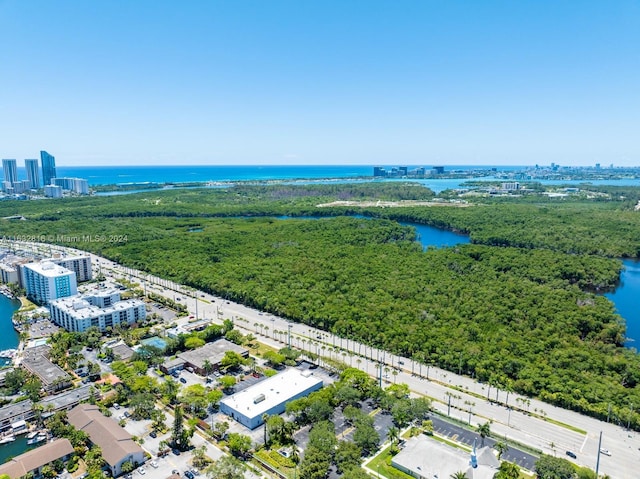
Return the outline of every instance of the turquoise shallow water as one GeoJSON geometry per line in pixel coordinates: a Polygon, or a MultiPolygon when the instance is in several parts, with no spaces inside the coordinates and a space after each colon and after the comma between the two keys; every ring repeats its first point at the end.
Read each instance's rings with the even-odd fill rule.
{"type": "MultiPolygon", "coordinates": [[[[121,184],[132,183],[148,183],[228,181],[247,181],[251,180],[260,181],[298,179],[342,178],[373,177],[373,166],[361,165],[272,165],[242,166],[207,165],[187,166],[156,165],[158,166],[83,166],[79,167],[57,166],[56,171],[58,177],[78,177],[88,179],[89,185],[121,184]]],[[[453,166],[446,166],[446,171],[459,170],[490,169],[490,166],[453,166]]],[[[18,167],[18,179],[26,179],[26,170],[22,167],[18,167]]],[[[510,171],[523,168],[511,166],[502,166],[497,169],[504,171],[510,171]]]]}

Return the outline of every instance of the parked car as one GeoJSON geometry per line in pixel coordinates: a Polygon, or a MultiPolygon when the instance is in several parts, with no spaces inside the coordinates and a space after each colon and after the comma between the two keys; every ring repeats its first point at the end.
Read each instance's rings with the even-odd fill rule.
{"type": "Polygon", "coordinates": [[[156,438],[157,438],[157,434],[156,431],[151,431],[149,435],[151,436],[149,437],[156,438]]]}
{"type": "Polygon", "coordinates": [[[181,377],[180,377],[179,381],[184,384],[186,384],[186,382],[187,382],[185,378],[181,377]]]}
{"type": "Polygon", "coordinates": [[[566,451],[566,455],[574,459],[577,459],[577,457],[575,453],[571,451],[566,451]]]}
{"type": "Polygon", "coordinates": [[[158,468],[158,463],[154,460],[150,462],[150,465],[155,468],[158,468]]]}
{"type": "Polygon", "coordinates": [[[609,450],[601,448],[600,451],[600,453],[608,456],[611,456],[611,452],[609,450]]]}
{"type": "Polygon", "coordinates": [[[173,448],[172,451],[174,455],[179,456],[181,453],[179,449],[175,448],[173,448]]]}
{"type": "Polygon", "coordinates": [[[192,472],[188,470],[185,472],[185,476],[189,479],[194,479],[194,476],[192,472]]]}

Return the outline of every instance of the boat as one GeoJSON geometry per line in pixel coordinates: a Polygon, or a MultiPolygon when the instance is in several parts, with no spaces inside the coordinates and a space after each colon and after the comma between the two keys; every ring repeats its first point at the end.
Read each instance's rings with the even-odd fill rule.
{"type": "Polygon", "coordinates": [[[44,441],[48,438],[47,437],[46,433],[39,433],[39,434],[32,438],[27,440],[27,445],[31,445],[39,443],[44,441]]]}
{"type": "Polygon", "coordinates": [[[8,350],[4,350],[0,351],[0,357],[9,358],[13,358],[17,351],[16,349],[6,349],[8,350]]]}
{"type": "Polygon", "coordinates": [[[4,444],[15,441],[15,435],[14,437],[11,433],[10,435],[5,436],[0,439],[0,444],[4,444]]]}
{"type": "Polygon", "coordinates": [[[28,439],[32,439],[36,437],[39,433],[39,431],[32,431],[34,432],[30,432],[26,437],[28,439]]]}

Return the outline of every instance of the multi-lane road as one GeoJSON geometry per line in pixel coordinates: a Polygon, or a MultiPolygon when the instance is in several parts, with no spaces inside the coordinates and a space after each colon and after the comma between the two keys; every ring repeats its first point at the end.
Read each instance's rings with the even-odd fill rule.
{"type": "Polygon", "coordinates": [[[292,346],[315,354],[340,360],[377,378],[382,374],[384,383],[407,383],[414,394],[424,395],[432,399],[434,407],[443,413],[474,425],[490,421],[492,434],[522,443],[548,454],[566,457],[566,450],[576,454],[575,463],[595,469],[598,452],[598,435],[602,432],[602,449],[610,450],[611,456],[601,454],[599,472],[618,479],[634,478],[640,463],[640,437],[638,433],[626,430],[622,427],[511,393],[507,399],[507,393],[487,386],[472,379],[431,366],[421,365],[408,358],[398,357],[387,352],[298,323],[293,323],[277,317],[122,266],[92,254],[93,267],[108,275],[124,277],[140,282],[147,291],[153,291],[173,299],[180,299],[194,316],[215,320],[232,319],[237,328],[261,337],[261,341],[280,347],[290,341],[292,346]]]}

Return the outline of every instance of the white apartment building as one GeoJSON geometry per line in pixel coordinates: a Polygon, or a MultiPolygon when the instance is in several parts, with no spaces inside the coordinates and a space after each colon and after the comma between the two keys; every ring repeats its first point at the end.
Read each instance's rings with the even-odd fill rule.
{"type": "Polygon", "coordinates": [[[8,264],[0,263],[0,281],[5,284],[15,283],[19,283],[19,278],[17,269],[13,266],[8,264]]]}
{"type": "Polygon", "coordinates": [[[122,300],[118,290],[109,290],[89,294],[63,298],[51,302],[49,306],[51,319],[54,323],[69,331],[82,332],[93,326],[97,327],[101,331],[105,331],[109,327],[114,327],[119,324],[128,325],[144,320],[146,316],[146,308],[144,302],[136,299],[122,300]]]}
{"type": "Polygon", "coordinates": [[[50,261],[67,269],[75,272],[77,281],[80,282],[90,281],[92,278],[92,270],[91,257],[87,255],[88,256],[68,256],[51,258],[44,261],[50,261]]]}
{"type": "Polygon", "coordinates": [[[55,198],[62,198],[63,194],[62,188],[60,186],[52,185],[48,185],[44,186],[44,192],[46,197],[55,198]]]}

